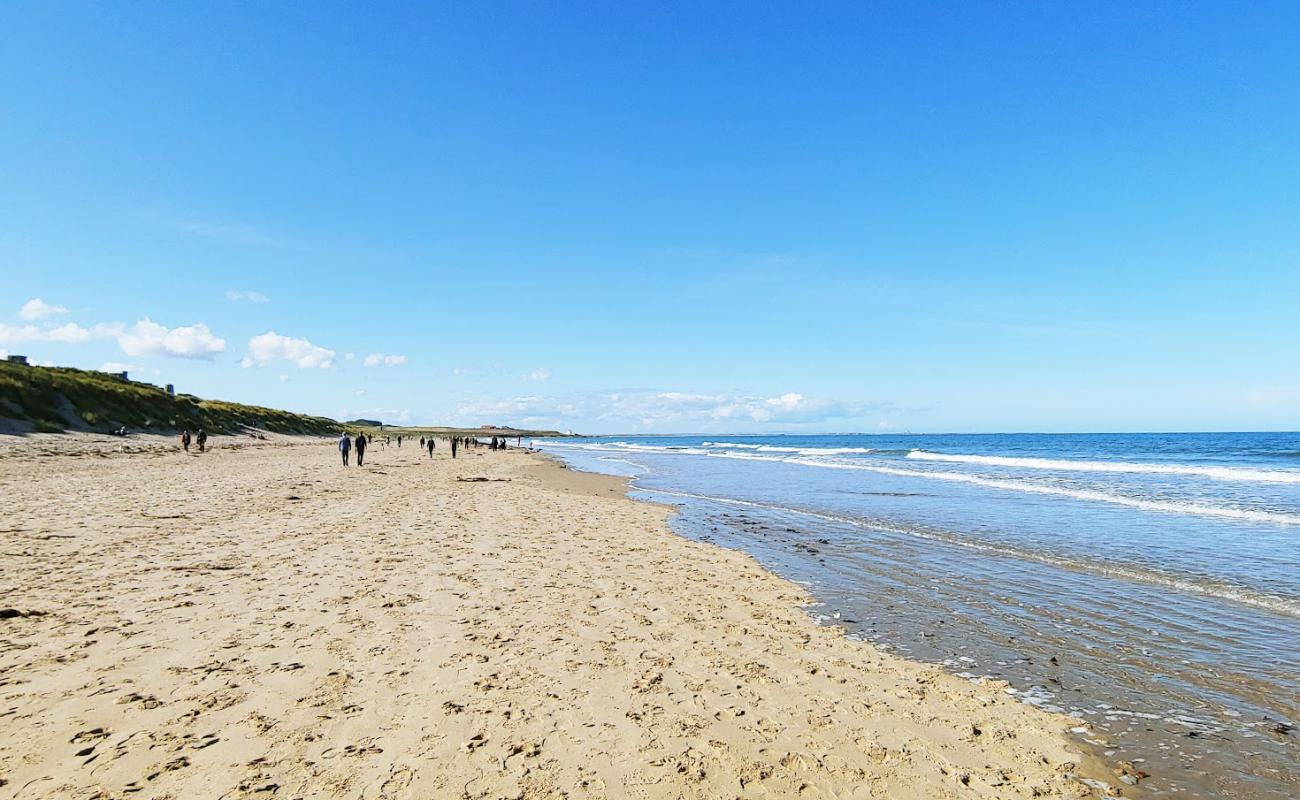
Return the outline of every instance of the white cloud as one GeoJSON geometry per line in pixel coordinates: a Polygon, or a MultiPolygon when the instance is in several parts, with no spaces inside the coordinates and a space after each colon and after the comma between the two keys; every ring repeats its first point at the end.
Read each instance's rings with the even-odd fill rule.
{"type": "Polygon", "coordinates": [[[471,373],[471,368],[467,367],[454,367],[451,373],[455,376],[461,376],[466,375],[471,373]]]}
{"type": "Polygon", "coordinates": [[[28,321],[38,320],[50,316],[68,314],[68,309],[64,306],[47,303],[40,298],[35,298],[26,302],[21,308],[18,314],[20,319],[28,321]]]}
{"type": "Polygon", "coordinates": [[[170,329],[146,318],[129,327],[121,323],[98,324],[88,329],[70,321],[60,326],[40,328],[34,325],[13,326],[0,323],[0,342],[11,344],[30,342],[84,343],[96,338],[114,338],[125,355],[134,357],[162,355],[195,359],[210,359],[225,350],[226,342],[217,336],[203,323],[170,329]]]}
{"type": "Polygon", "coordinates": [[[228,290],[225,294],[227,300],[234,302],[242,301],[246,301],[258,304],[264,304],[269,302],[269,298],[260,292],[249,290],[228,290]]]}
{"type": "Polygon", "coordinates": [[[521,379],[527,381],[545,381],[551,378],[551,373],[548,369],[540,368],[532,371],[521,376],[521,379]]]}
{"type": "Polygon", "coordinates": [[[291,361],[300,368],[314,368],[327,369],[332,367],[335,351],[314,345],[305,338],[294,338],[280,335],[272,331],[251,338],[248,346],[249,352],[240,363],[244,366],[262,365],[277,360],[291,361]]]}
{"type": "Polygon", "coordinates": [[[194,359],[209,359],[226,350],[226,341],[215,336],[204,323],[169,329],[147,318],[128,328],[121,326],[102,326],[114,336],[123,352],[130,356],[157,356],[162,355],[194,359]]]}
{"type": "Polygon", "coordinates": [[[650,428],[684,430],[731,430],[781,424],[793,425],[822,423],[829,420],[851,418],[882,406],[863,403],[850,403],[808,398],[793,392],[769,397],[637,390],[628,392],[589,394],[552,398],[525,396],[504,400],[462,402],[455,410],[457,424],[478,424],[482,422],[563,427],[575,422],[594,424],[604,429],[623,429],[650,428]]]}
{"type": "Polygon", "coordinates": [[[288,382],[290,379],[290,375],[281,373],[278,377],[279,382],[288,382]]]}
{"type": "Polygon", "coordinates": [[[139,368],[133,365],[119,362],[104,362],[101,366],[99,371],[104,372],[111,373],[135,371],[139,368]]]}
{"type": "Polygon", "coordinates": [[[349,352],[345,354],[345,358],[350,361],[355,359],[355,354],[351,352],[349,352]]]}
{"type": "Polygon", "coordinates": [[[364,396],[368,393],[363,389],[359,389],[354,393],[358,396],[364,396]]]}
{"type": "Polygon", "coordinates": [[[74,323],[70,322],[53,328],[39,328],[34,325],[13,326],[0,323],[0,341],[9,344],[16,344],[28,342],[53,342],[76,343],[85,342],[96,336],[110,335],[104,326],[96,326],[94,330],[84,328],[74,323]]]}
{"type": "Polygon", "coordinates": [[[365,357],[363,364],[368,367],[381,366],[395,366],[405,364],[408,358],[403,355],[388,355],[381,353],[374,353],[365,357]]]}

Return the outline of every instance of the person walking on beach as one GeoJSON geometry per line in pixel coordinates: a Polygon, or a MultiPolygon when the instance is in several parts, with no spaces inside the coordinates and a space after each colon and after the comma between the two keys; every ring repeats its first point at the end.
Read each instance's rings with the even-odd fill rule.
{"type": "Polygon", "coordinates": [[[341,454],[342,464],[346,467],[349,463],[349,454],[351,447],[351,441],[345,432],[340,438],[338,442],[338,448],[341,454]]]}
{"type": "Polygon", "coordinates": [[[181,443],[184,450],[185,450],[188,454],[191,442],[191,436],[188,430],[184,430],[181,435],[181,443]]]}
{"type": "Polygon", "coordinates": [[[450,445],[451,451],[451,456],[454,460],[457,456],[458,442],[458,437],[452,437],[450,445]]]}
{"type": "Polygon", "coordinates": [[[434,438],[430,437],[427,441],[427,449],[429,458],[433,458],[436,443],[434,438]]]}
{"type": "Polygon", "coordinates": [[[421,449],[425,449],[426,442],[424,437],[421,437],[419,441],[419,445],[421,449]]]}
{"type": "Polygon", "coordinates": [[[204,429],[200,429],[197,434],[197,440],[198,448],[200,453],[205,452],[206,441],[208,437],[204,429]]]}
{"type": "Polygon", "coordinates": [[[357,466],[359,467],[363,466],[364,453],[368,443],[368,440],[364,433],[358,433],[355,444],[357,455],[357,466]]]}

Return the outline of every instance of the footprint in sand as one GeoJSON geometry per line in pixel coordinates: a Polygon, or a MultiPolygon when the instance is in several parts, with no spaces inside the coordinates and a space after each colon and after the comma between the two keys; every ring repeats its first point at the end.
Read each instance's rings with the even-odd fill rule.
{"type": "Polygon", "coordinates": [[[138,703],[142,708],[149,709],[155,709],[162,705],[162,702],[152,695],[142,695],[136,692],[131,692],[117,699],[118,704],[138,703]]]}
{"type": "Polygon", "coordinates": [[[407,766],[394,766],[390,774],[384,780],[379,789],[379,799],[384,800],[400,796],[411,784],[415,773],[407,766]]]}
{"type": "Polygon", "coordinates": [[[110,736],[111,732],[108,728],[97,727],[76,733],[69,741],[73,744],[83,744],[89,742],[98,742],[110,736]]]}

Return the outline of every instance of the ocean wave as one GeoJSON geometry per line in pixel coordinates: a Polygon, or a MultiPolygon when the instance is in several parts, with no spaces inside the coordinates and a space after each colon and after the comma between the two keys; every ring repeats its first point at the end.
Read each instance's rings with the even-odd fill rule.
{"type": "Polygon", "coordinates": [[[1028,457],[991,456],[938,453],[921,450],[911,450],[906,457],[912,460],[997,466],[1016,468],[1084,472],[1156,474],[1195,476],[1227,481],[1287,483],[1300,485],[1300,471],[1193,465],[1051,459],[1028,457]]]}
{"type": "Polygon", "coordinates": [[[1082,489],[1051,485],[1024,480],[986,477],[964,473],[924,469],[908,469],[850,460],[834,460],[825,457],[817,458],[802,454],[764,455],[754,451],[747,452],[723,451],[695,448],[674,448],[618,442],[605,443],[567,444],[563,446],[610,452],[640,451],[685,454],[750,461],[778,462],[827,469],[865,471],[902,477],[962,483],[1007,491],[1068,498],[1088,502],[1099,502],[1152,512],[1225,519],[1246,522],[1300,527],[1300,514],[1286,512],[1203,504],[1191,502],[1141,498],[1088,489],[1082,489]]]}
{"type": "Polygon", "coordinates": [[[877,452],[875,448],[857,447],[810,447],[784,446],[760,444],[761,445],[750,444],[706,441],[702,443],[702,447],[725,449],[735,448],[763,452],[797,453],[811,455],[839,455],[856,453],[865,454],[877,452]]]}
{"type": "Polygon", "coordinates": [[[652,470],[646,466],[629,460],[611,456],[605,456],[598,459],[603,462],[620,463],[631,466],[641,471],[634,474],[633,477],[643,477],[646,475],[651,474],[652,470]]]}
{"type": "Polygon", "coordinates": [[[978,541],[949,532],[813,511],[794,507],[685,492],[638,487],[633,488],[644,493],[703,500],[727,505],[783,512],[861,528],[932,540],[986,553],[1030,561],[1071,570],[1166,587],[1176,590],[1224,599],[1300,618],[1300,600],[1256,591],[1231,584],[1182,576],[1153,569],[1128,566],[1092,560],[1085,561],[1007,545],[978,541]]]}
{"type": "Polygon", "coordinates": [[[865,454],[879,452],[873,448],[857,447],[805,447],[716,442],[706,441],[697,446],[693,445],[658,445],[621,441],[576,443],[572,442],[547,442],[544,447],[607,451],[653,452],[674,454],[711,455],[718,451],[742,450],[748,452],[756,452],[830,456],[834,455],[865,454]]]}
{"type": "Polygon", "coordinates": [[[797,463],[815,467],[869,471],[905,477],[934,479],[1033,494],[1066,497],[1079,500],[1106,503],[1155,512],[1219,518],[1261,523],[1293,526],[1300,525],[1300,514],[1225,506],[1214,506],[1189,502],[1146,499],[1092,490],[1047,485],[1033,482],[981,477],[963,473],[902,469],[882,466],[814,461],[806,459],[787,459],[787,463],[797,463]]]}

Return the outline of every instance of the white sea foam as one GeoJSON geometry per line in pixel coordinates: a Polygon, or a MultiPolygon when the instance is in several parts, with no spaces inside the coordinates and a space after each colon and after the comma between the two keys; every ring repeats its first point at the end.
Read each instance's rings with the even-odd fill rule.
{"type": "Polygon", "coordinates": [[[1145,499],[1093,490],[1071,488],[1024,481],[982,477],[963,473],[923,470],[912,470],[883,466],[820,461],[798,458],[786,461],[815,467],[860,470],[899,476],[934,479],[1033,494],[1066,497],[1083,501],[1100,502],[1157,512],[1229,519],[1252,522],[1293,526],[1300,525],[1300,514],[1225,506],[1215,506],[1189,502],[1145,499]]]}
{"type": "MultiPolygon", "coordinates": [[[[856,453],[863,454],[875,452],[873,448],[853,447],[801,447],[765,445],[748,446],[759,452],[788,453],[795,453],[809,455],[836,455],[856,453]]],[[[714,443],[713,447],[726,448],[732,446],[724,443],[714,443]]]]}
{"type": "Polygon", "coordinates": [[[1261,482],[1300,484],[1300,471],[1195,465],[1050,459],[1027,457],[991,456],[941,453],[913,449],[906,457],[913,460],[999,466],[1015,468],[1083,472],[1157,474],[1197,476],[1226,481],[1261,482]]]}
{"type": "Polygon", "coordinates": [[[640,471],[633,474],[633,477],[644,477],[652,472],[649,468],[644,465],[626,459],[608,456],[597,459],[603,462],[619,463],[631,466],[640,471]]]}
{"type": "Polygon", "coordinates": [[[699,455],[713,455],[720,451],[726,452],[738,449],[751,452],[758,452],[829,456],[834,455],[863,454],[878,452],[872,448],[856,447],[803,447],[717,442],[705,441],[698,446],[682,445],[658,445],[635,443],[620,441],[610,442],[572,443],[547,442],[546,447],[594,450],[622,450],[638,452],[654,452],[699,455]]]}
{"type": "Polygon", "coordinates": [[[1003,490],[1117,505],[1152,512],[1197,516],[1276,525],[1300,526],[1300,514],[1180,501],[1148,499],[1094,490],[1051,485],[1025,480],[994,478],[955,472],[924,469],[906,469],[851,460],[835,460],[798,453],[787,455],[762,455],[756,452],[741,452],[692,448],[678,448],[613,442],[565,445],[582,449],[624,451],[629,450],[696,455],[752,461],[780,462],[820,468],[865,471],[911,478],[947,481],[1003,490]]]}

